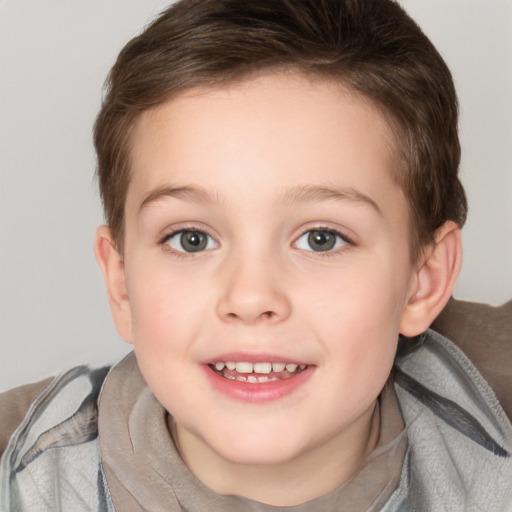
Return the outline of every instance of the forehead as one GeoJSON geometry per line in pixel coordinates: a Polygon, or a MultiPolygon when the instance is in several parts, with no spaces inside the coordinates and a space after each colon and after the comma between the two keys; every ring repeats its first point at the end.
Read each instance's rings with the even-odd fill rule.
{"type": "Polygon", "coordinates": [[[295,73],[275,73],[260,76],[224,86],[188,90],[163,104],[140,115],[131,138],[131,161],[132,177],[128,195],[128,202],[143,201],[146,193],[170,182],[181,184],[200,183],[204,188],[233,187],[244,176],[242,193],[251,196],[251,183],[265,181],[270,187],[284,189],[301,184],[308,185],[315,181],[337,183],[346,187],[357,186],[370,192],[379,188],[393,186],[395,159],[393,134],[385,118],[369,100],[351,91],[338,82],[314,79],[295,73]]]}

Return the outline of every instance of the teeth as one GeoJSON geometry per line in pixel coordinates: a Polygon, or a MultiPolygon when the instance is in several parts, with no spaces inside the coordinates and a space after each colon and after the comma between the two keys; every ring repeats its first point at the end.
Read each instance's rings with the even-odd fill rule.
{"type": "Polygon", "coordinates": [[[244,362],[237,362],[236,365],[236,372],[244,374],[248,374],[253,372],[253,365],[252,363],[244,362]]]}
{"type": "Polygon", "coordinates": [[[270,363],[256,363],[252,366],[254,366],[254,372],[256,373],[263,374],[267,374],[271,373],[272,369],[272,364],[270,363]]]}
{"type": "Polygon", "coordinates": [[[273,372],[279,373],[285,370],[290,373],[296,372],[297,370],[302,371],[307,368],[307,364],[284,363],[278,362],[274,363],[266,362],[251,363],[249,362],[219,361],[214,364],[215,369],[219,372],[223,372],[224,368],[232,371],[236,370],[239,375],[235,377],[226,373],[225,377],[234,380],[245,382],[256,383],[267,382],[275,380],[279,380],[277,377],[273,378],[266,377],[273,372]]]}

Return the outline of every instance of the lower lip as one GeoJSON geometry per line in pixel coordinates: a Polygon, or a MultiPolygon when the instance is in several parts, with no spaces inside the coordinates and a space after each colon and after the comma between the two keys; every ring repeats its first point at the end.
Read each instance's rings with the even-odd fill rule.
{"type": "Polygon", "coordinates": [[[257,403],[275,401],[291,394],[306,382],[311,376],[315,367],[309,367],[290,378],[266,383],[254,383],[242,382],[225,378],[213,371],[208,365],[203,365],[206,374],[214,388],[224,394],[231,398],[239,401],[257,403]]]}

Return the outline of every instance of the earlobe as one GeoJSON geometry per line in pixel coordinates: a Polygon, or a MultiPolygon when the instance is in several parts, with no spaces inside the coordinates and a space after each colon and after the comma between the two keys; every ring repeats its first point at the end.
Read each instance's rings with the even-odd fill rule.
{"type": "Polygon", "coordinates": [[[462,259],[462,253],[460,229],[454,222],[448,221],[436,232],[435,243],[426,248],[420,260],[408,301],[403,314],[400,326],[400,333],[408,337],[416,336],[428,328],[444,307],[450,298],[461,267],[462,259]]]}
{"type": "Polygon", "coordinates": [[[126,282],[124,265],[124,261],[117,251],[110,230],[109,226],[100,226],[96,233],[94,248],[95,257],[102,272],[107,290],[109,302],[115,324],[119,335],[126,341],[132,343],[131,314],[129,299],[126,287],[126,282]]]}

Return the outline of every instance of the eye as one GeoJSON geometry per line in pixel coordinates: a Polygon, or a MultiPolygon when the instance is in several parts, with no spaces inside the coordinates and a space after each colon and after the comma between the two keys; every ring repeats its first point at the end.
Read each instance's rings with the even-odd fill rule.
{"type": "Polygon", "coordinates": [[[180,252],[193,253],[215,248],[218,245],[212,237],[203,231],[195,230],[181,230],[171,234],[164,239],[163,243],[167,244],[174,250],[180,252]]]}
{"type": "Polygon", "coordinates": [[[311,251],[320,252],[332,251],[332,250],[340,248],[349,243],[341,234],[335,231],[326,229],[317,229],[315,230],[309,230],[299,237],[295,243],[295,246],[300,249],[311,251]]]}

